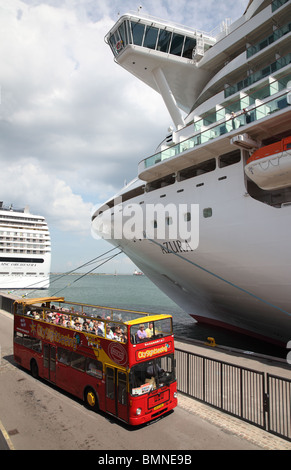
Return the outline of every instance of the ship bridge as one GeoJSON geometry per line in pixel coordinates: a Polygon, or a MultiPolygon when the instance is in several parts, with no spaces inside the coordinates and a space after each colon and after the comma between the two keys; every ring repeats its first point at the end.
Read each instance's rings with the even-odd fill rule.
{"type": "Polygon", "coordinates": [[[160,93],[165,103],[177,129],[185,125],[181,110],[188,113],[205,84],[205,80],[210,79],[210,72],[199,67],[199,62],[207,50],[215,44],[215,38],[205,33],[185,27],[161,21],[149,16],[141,16],[134,14],[126,14],[121,17],[105,37],[105,41],[111,48],[117,63],[155,90],[160,93]]]}

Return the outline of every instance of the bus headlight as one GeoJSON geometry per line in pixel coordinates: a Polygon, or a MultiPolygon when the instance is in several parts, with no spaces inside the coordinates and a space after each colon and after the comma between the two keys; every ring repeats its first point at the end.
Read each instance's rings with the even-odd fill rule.
{"type": "Polygon", "coordinates": [[[173,397],[176,399],[178,396],[177,392],[174,392],[173,397]]]}
{"type": "Polygon", "coordinates": [[[136,415],[140,415],[142,410],[140,409],[142,408],[137,408],[136,413],[136,415]]]}

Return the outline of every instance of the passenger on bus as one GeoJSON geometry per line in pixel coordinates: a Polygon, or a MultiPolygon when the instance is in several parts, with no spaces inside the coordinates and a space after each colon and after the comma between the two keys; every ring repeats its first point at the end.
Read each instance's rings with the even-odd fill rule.
{"type": "Polygon", "coordinates": [[[150,322],[148,328],[146,328],[146,331],[145,329],[148,338],[152,337],[153,335],[153,324],[154,323],[150,322]]]}
{"type": "Polygon", "coordinates": [[[114,339],[114,335],[109,324],[107,324],[106,327],[106,338],[109,339],[114,339]]]}
{"type": "Polygon", "coordinates": [[[118,340],[116,341],[121,341],[122,339],[122,331],[120,326],[117,326],[115,329],[114,335],[115,337],[114,339],[118,340]]]}
{"type": "Polygon", "coordinates": [[[75,321],[75,326],[74,326],[76,330],[82,331],[80,330],[82,330],[82,326],[79,320],[77,318],[77,321],[75,321]]]}
{"type": "Polygon", "coordinates": [[[139,330],[137,332],[137,342],[141,342],[143,339],[147,338],[147,334],[145,330],[145,328],[143,324],[142,323],[139,327],[139,330]]]}
{"type": "Polygon", "coordinates": [[[97,324],[97,334],[100,336],[104,336],[104,323],[100,321],[98,321],[97,324]]]}
{"type": "Polygon", "coordinates": [[[89,329],[89,323],[86,321],[84,321],[83,326],[83,331],[87,331],[88,333],[89,329]]]}

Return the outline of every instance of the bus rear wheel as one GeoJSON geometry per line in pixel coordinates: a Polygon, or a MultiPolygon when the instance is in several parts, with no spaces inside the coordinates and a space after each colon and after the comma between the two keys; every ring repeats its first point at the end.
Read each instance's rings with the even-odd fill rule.
{"type": "Polygon", "coordinates": [[[98,404],[98,400],[95,391],[90,387],[85,390],[85,400],[87,407],[93,410],[97,410],[99,409],[98,404]]]}

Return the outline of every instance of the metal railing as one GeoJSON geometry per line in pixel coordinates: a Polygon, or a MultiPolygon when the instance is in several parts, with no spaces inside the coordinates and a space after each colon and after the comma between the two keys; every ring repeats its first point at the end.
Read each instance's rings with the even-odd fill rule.
{"type": "Polygon", "coordinates": [[[178,349],[176,349],[176,364],[178,391],[190,397],[205,403],[287,440],[291,442],[291,380],[275,376],[221,361],[178,349]]]}

